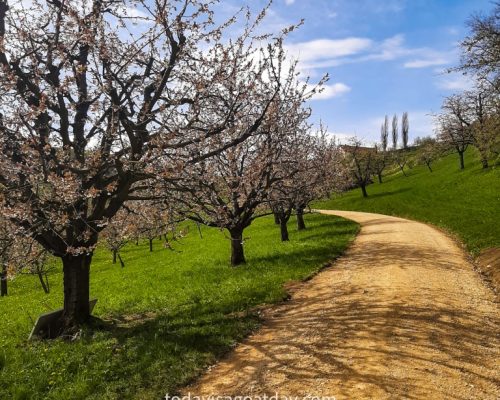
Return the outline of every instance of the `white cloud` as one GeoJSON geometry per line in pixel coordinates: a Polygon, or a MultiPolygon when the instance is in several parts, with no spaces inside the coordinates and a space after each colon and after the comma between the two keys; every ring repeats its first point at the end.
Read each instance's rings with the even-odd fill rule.
{"type": "Polygon", "coordinates": [[[420,48],[415,52],[416,58],[412,60],[405,62],[404,65],[405,68],[425,68],[435,66],[446,65],[452,63],[456,56],[456,49],[450,51],[442,52],[436,51],[432,49],[426,48],[420,48]]]}
{"type": "Polygon", "coordinates": [[[430,59],[416,59],[405,63],[402,65],[406,68],[424,68],[428,67],[448,64],[450,62],[449,59],[437,56],[436,58],[430,59]]]}
{"type": "Polygon", "coordinates": [[[361,61],[368,60],[391,60],[407,55],[409,50],[403,46],[404,44],[404,35],[398,34],[384,40],[380,43],[374,46],[373,53],[369,55],[361,61]]]}
{"type": "Polygon", "coordinates": [[[413,48],[405,46],[404,39],[404,35],[398,34],[383,41],[378,47],[378,51],[374,52],[374,54],[368,56],[367,59],[392,60],[403,58],[411,57],[413,58],[403,63],[404,68],[424,68],[434,66],[450,64],[454,58],[454,52],[440,52],[430,48],[426,47],[413,48]]]}
{"type": "Polygon", "coordinates": [[[362,37],[350,37],[342,39],[317,39],[306,42],[297,43],[286,46],[289,54],[300,60],[300,65],[303,70],[313,75],[312,70],[330,68],[345,64],[372,61],[388,61],[400,59],[406,59],[403,63],[404,68],[424,68],[433,66],[450,64],[455,58],[455,51],[442,52],[426,47],[412,48],[405,45],[404,35],[398,34],[378,42],[362,37]]]}
{"type": "Polygon", "coordinates": [[[340,39],[319,39],[306,42],[291,44],[286,46],[288,53],[304,62],[312,62],[320,60],[332,59],[356,54],[368,49],[373,45],[371,39],[352,37],[348,38],[340,39]]]}
{"type": "Polygon", "coordinates": [[[474,84],[473,80],[470,76],[458,74],[454,74],[452,75],[444,75],[436,82],[436,86],[441,89],[449,91],[457,91],[468,90],[472,88],[474,84]]]}
{"type": "Polygon", "coordinates": [[[336,83],[329,85],[323,85],[323,91],[314,95],[312,100],[324,100],[329,99],[340,96],[351,91],[351,88],[347,85],[343,83],[336,83]]]}
{"type": "Polygon", "coordinates": [[[285,4],[287,5],[291,5],[295,3],[295,0],[285,0],[285,4]]]}

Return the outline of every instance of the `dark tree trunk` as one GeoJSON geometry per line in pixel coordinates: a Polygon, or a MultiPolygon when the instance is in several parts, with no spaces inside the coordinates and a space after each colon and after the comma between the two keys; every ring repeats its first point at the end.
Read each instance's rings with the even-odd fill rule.
{"type": "Polygon", "coordinates": [[[379,172],[377,175],[378,175],[378,180],[381,185],[382,181],[382,173],[379,172]]]}
{"type": "Polygon", "coordinates": [[[489,166],[487,157],[482,156],[481,159],[482,167],[483,169],[487,169],[489,166]]]}
{"type": "Polygon", "coordinates": [[[117,256],[120,262],[121,268],[124,268],[125,266],[125,265],[119,253],[117,253],[117,256]]]}
{"type": "Polygon", "coordinates": [[[0,296],[7,296],[8,292],[7,273],[7,266],[3,264],[2,269],[0,276],[0,296]]]}
{"type": "Polygon", "coordinates": [[[231,240],[231,266],[237,266],[246,263],[244,255],[243,240],[243,228],[234,228],[230,230],[231,240]]]}
{"type": "Polygon", "coordinates": [[[70,255],[62,257],[63,268],[64,301],[63,324],[63,330],[70,331],[86,323],[90,319],[89,302],[89,285],[90,267],[92,254],[86,254],[74,256],[70,255]]]}
{"type": "Polygon", "coordinates": [[[115,264],[116,264],[117,258],[117,250],[112,250],[113,255],[113,259],[112,263],[115,264]]]}
{"type": "Polygon", "coordinates": [[[404,170],[404,165],[402,166],[400,165],[401,172],[402,172],[405,177],[407,176],[404,170]]]}
{"type": "Polygon", "coordinates": [[[200,239],[203,239],[203,236],[201,228],[201,224],[198,222],[196,222],[197,228],[199,233],[200,239]]]}
{"type": "Polygon", "coordinates": [[[280,225],[280,219],[279,214],[278,212],[274,212],[273,210],[274,220],[274,221],[276,225],[280,225]]]}
{"type": "Polygon", "coordinates": [[[149,239],[149,251],[152,252],[153,252],[153,239],[149,239]]]}
{"type": "Polygon", "coordinates": [[[427,166],[430,172],[432,173],[433,171],[429,162],[428,164],[427,162],[427,166]]]}
{"type": "Polygon", "coordinates": [[[362,194],[364,198],[367,198],[368,196],[366,189],[366,185],[365,184],[361,184],[360,186],[362,191],[362,194]]]}
{"type": "Polygon", "coordinates": [[[297,210],[297,228],[300,232],[300,230],[305,230],[306,228],[305,222],[304,219],[304,208],[302,207],[298,207],[297,210]]]}
{"type": "Polygon", "coordinates": [[[460,168],[462,171],[465,167],[464,160],[464,152],[457,152],[459,153],[460,164],[460,168]]]}
{"type": "Polygon", "coordinates": [[[287,222],[285,218],[281,218],[283,219],[280,219],[280,227],[281,237],[281,241],[289,241],[289,235],[287,226],[287,222]]]}
{"type": "Polygon", "coordinates": [[[37,274],[38,277],[40,282],[43,289],[46,294],[49,294],[50,290],[49,288],[48,281],[46,274],[45,275],[40,271],[38,271],[37,274]]]}

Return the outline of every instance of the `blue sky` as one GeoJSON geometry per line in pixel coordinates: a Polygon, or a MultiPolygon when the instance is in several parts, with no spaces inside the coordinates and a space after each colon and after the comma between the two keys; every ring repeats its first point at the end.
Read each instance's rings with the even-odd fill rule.
{"type": "MultiPolygon", "coordinates": [[[[430,113],[439,111],[443,97],[466,88],[471,84],[463,75],[452,75],[443,73],[444,69],[457,64],[459,57],[457,44],[467,33],[466,21],[473,12],[488,13],[492,6],[491,0],[275,0],[263,28],[274,31],[304,18],[306,23],[287,39],[289,53],[300,58],[302,71],[317,80],[325,73],[329,73],[330,80],[324,93],[317,99],[311,102],[314,120],[322,120],[340,139],[355,134],[367,142],[378,141],[380,126],[385,114],[392,115],[408,111],[410,119],[410,138],[432,134],[432,119],[430,113]]],[[[221,8],[226,14],[246,4],[257,10],[268,2],[261,0],[248,1],[222,0],[221,8]]]]}

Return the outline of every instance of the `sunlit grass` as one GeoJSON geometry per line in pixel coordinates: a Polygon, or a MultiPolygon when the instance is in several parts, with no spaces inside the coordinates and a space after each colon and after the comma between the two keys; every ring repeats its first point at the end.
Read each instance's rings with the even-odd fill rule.
{"type": "Polygon", "coordinates": [[[50,276],[52,292],[45,296],[35,276],[21,277],[10,283],[10,295],[0,299],[1,324],[0,329],[0,399],[126,399],[130,398],[157,399],[186,383],[238,341],[258,326],[259,320],[253,308],[260,304],[279,301],[286,296],[283,285],[287,281],[304,279],[319,269],[324,262],[338,256],[354,237],[358,225],[348,221],[329,216],[307,215],[308,230],[300,232],[294,230],[294,220],[290,221],[290,243],[280,243],[279,230],[270,217],[258,220],[245,232],[247,265],[236,268],[229,267],[229,240],[217,229],[202,228],[203,240],[199,235],[193,224],[186,238],[174,243],[175,251],[165,250],[157,239],[154,252],[149,254],[147,243],[127,245],[122,252],[125,268],[111,264],[111,253],[99,248],[93,260],[91,276],[91,296],[99,299],[94,314],[106,320],[101,329],[85,333],[81,339],[73,343],[58,340],[42,342],[26,342],[33,320],[41,312],[60,307],[62,303],[62,277],[59,272],[50,276]]]}
{"type": "Polygon", "coordinates": [[[466,152],[466,170],[460,171],[458,155],[452,154],[436,162],[431,168],[435,171],[430,173],[426,166],[418,166],[406,171],[408,178],[399,173],[386,176],[382,184],[375,183],[367,187],[369,197],[364,200],[361,196],[361,191],[356,189],[344,194],[337,198],[316,204],[315,208],[320,208],[365,211],[404,217],[434,224],[454,234],[467,245],[468,249],[475,254],[484,248],[500,246],[500,170],[499,165],[484,171],[473,148],[466,152]]]}

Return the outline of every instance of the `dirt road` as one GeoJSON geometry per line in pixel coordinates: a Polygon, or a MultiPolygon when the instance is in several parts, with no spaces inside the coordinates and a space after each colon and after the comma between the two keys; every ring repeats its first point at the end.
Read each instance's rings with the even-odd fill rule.
{"type": "Polygon", "coordinates": [[[500,399],[500,365],[499,310],[492,293],[482,282],[457,245],[441,232],[424,224],[397,218],[368,213],[332,211],[327,212],[357,221],[362,225],[361,232],[348,252],[331,267],[303,285],[293,296],[292,300],[271,312],[264,326],[206,374],[194,385],[183,391],[195,395],[254,395],[333,396],[338,399],[500,399]]]}

